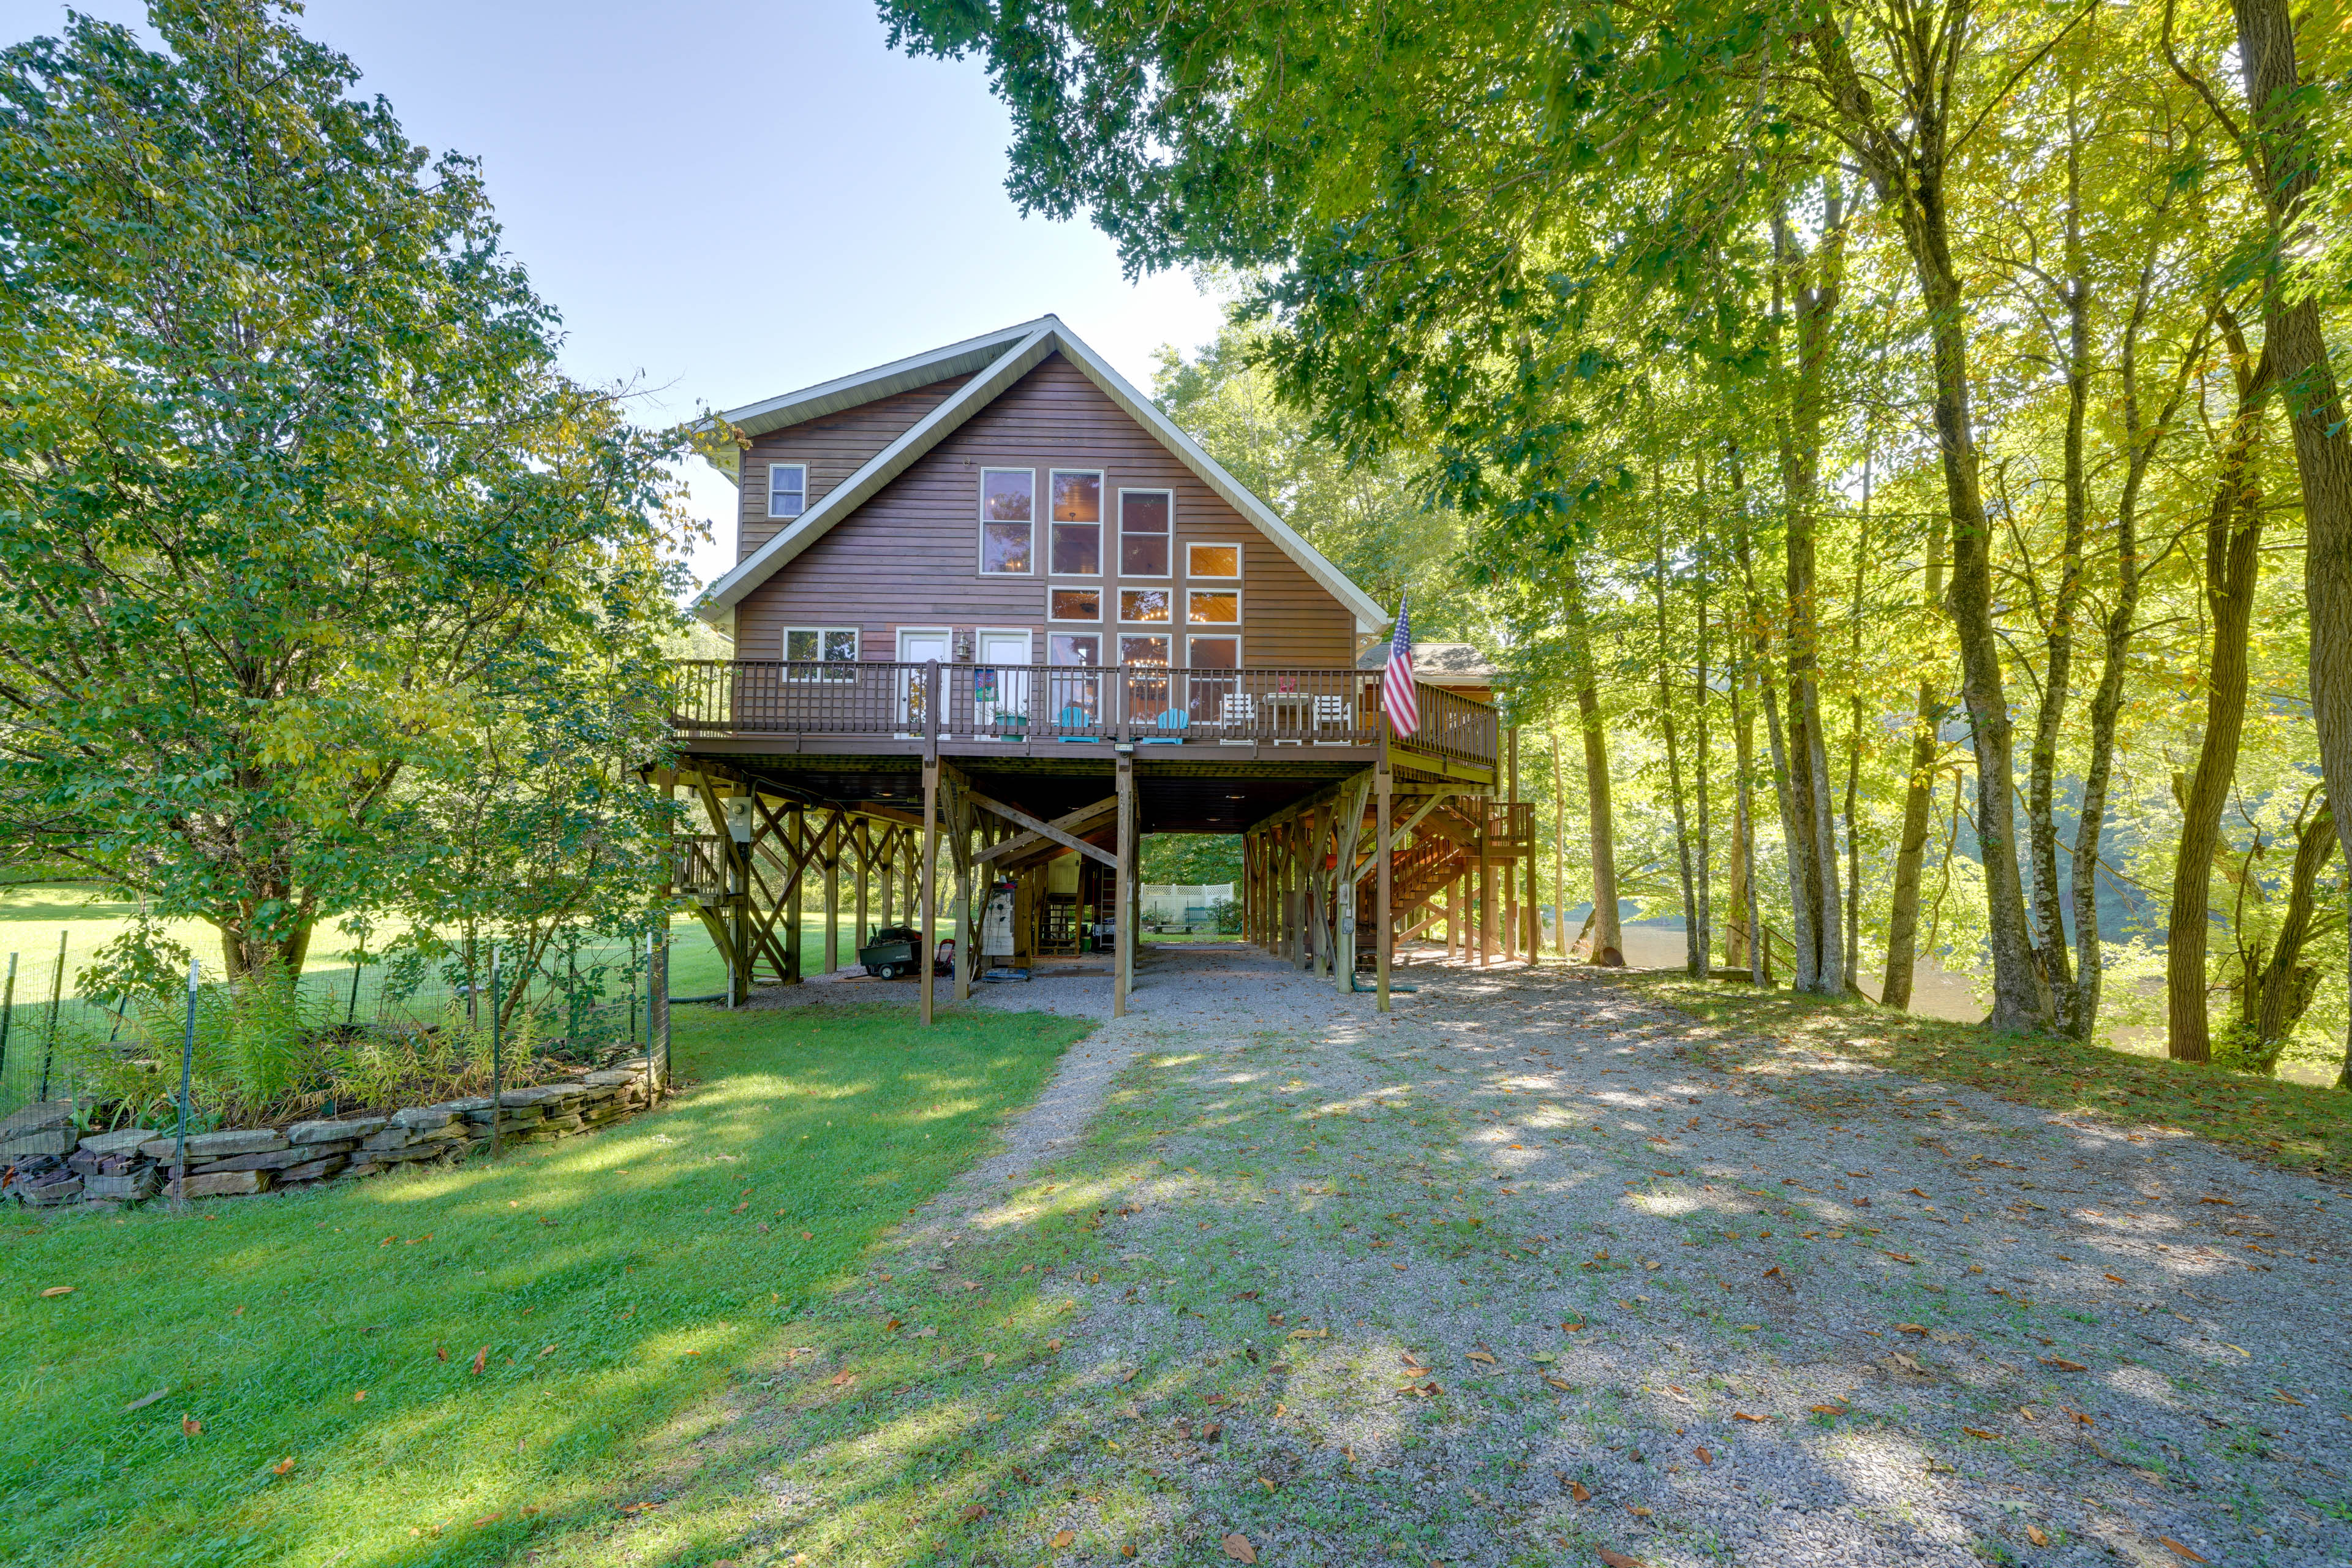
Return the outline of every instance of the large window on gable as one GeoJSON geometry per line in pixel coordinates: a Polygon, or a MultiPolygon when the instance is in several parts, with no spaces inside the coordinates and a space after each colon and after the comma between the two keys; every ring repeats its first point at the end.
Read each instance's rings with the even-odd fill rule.
{"type": "Polygon", "coordinates": [[[1055,469],[1050,474],[1051,521],[1049,570],[1054,575],[1096,576],[1102,573],[1102,474],[1098,471],[1055,469]]]}
{"type": "Polygon", "coordinates": [[[1035,470],[1030,469],[985,468],[982,471],[980,571],[983,574],[1031,574],[1034,571],[1034,546],[1035,470]]]}
{"type": "Polygon", "coordinates": [[[1172,492],[1163,489],[1120,489],[1119,498],[1120,574],[1124,577],[1168,577],[1171,572],[1172,492]]]}
{"type": "Polygon", "coordinates": [[[779,462],[768,464],[768,516],[772,519],[792,519],[801,516],[806,506],[806,464],[779,462]]]}

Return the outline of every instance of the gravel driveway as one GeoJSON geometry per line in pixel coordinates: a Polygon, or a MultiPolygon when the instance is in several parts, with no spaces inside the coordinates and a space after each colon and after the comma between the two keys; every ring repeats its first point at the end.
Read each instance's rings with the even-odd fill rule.
{"type": "MultiPolygon", "coordinates": [[[[1023,1415],[961,1462],[981,1510],[938,1542],[941,1560],[1320,1563],[1965,1563],[1969,1562],[2333,1564],[2352,1561],[2352,1363],[2346,1352],[2346,1205],[2336,1191],[2235,1161],[2192,1139],[2082,1123],[1823,1055],[1792,1061],[1694,1024],[1589,971],[1421,967],[1390,1018],[1244,948],[1152,952],[1130,1016],[1083,1041],[1001,1154],[908,1224],[862,1301],[919,1322],[929,1295],[992,1285],[990,1253],[1048,1215],[1088,1214],[1050,1289],[1068,1303],[1047,1355],[988,1359],[984,1396],[1023,1415]]],[[[868,1438],[811,1429],[794,1458],[824,1472],[868,1438]]],[[[982,1005],[1022,1006],[1043,984],[983,991],[982,1005]]],[[[1063,1010],[1082,1010],[1087,980],[1069,979],[1063,1010]]]]}

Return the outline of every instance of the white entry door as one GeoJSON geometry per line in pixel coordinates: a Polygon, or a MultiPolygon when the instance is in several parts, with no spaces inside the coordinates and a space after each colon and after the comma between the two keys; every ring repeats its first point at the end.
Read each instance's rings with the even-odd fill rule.
{"type": "Polygon", "coordinates": [[[973,695],[975,729],[983,733],[992,733],[1007,739],[1023,739],[1029,722],[1029,667],[1032,658],[1032,633],[1026,628],[982,629],[978,632],[973,695]]]}
{"type": "MultiPolygon", "coordinates": [[[[919,667],[932,659],[946,667],[952,658],[951,633],[946,628],[900,629],[898,634],[898,658],[900,665],[919,667]]],[[[910,732],[924,728],[925,673],[920,668],[902,668],[899,677],[899,706],[901,721],[910,732]]],[[[943,670],[942,693],[948,683],[943,670]]]]}

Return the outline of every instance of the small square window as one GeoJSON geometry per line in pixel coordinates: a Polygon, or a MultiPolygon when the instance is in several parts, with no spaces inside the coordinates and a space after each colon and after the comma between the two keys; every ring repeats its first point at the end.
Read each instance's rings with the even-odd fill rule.
{"type": "Polygon", "coordinates": [[[1158,588],[1136,589],[1122,588],[1119,595],[1119,617],[1121,621],[1132,623],[1163,623],[1171,620],[1171,595],[1169,590],[1158,588]]]}
{"type": "Polygon", "coordinates": [[[1239,592],[1232,589],[1205,590],[1195,589],[1188,591],[1187,620],[1190,624],[1239,625],[1239,592]]]}
{"type": "Polygon", "coordinates": [[[1049,590],[1049,620],[1066,622],[1096,622],[1100,620],[1102,591],[1098,588],[1055,587],[1049,590]]]}
{"type": "Polygon", "coordinates": [[[800,517],[805,509],[806,492],[806,468],[803,463],[772,463],[769,465],[768,516],[772,519],[791,519],[800,517]]]}
{"type": "Polygon", "coordinates": [[[1096,668],[1100,665],[1101,641],[1099,636],[1088,634],[1054,633],[1049,637],[1049,662],[1055,666],[1096,668]]]}
{"type": "Polygon", "coordinates": [[[1192,543],[1186,547],[1186,575],[1195,578],[1237,579],[1241,576],[1241,546],[1231,543],[1192,543]]]}

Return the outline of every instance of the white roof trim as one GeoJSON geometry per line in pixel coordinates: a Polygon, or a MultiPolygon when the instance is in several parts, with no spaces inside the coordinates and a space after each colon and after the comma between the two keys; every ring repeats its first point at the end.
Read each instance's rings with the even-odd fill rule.
{"type": "Polygon", "coordinates": [[[728,413],[720,416],[754,436],[959,374],[979,373],[794,521],[711,585],[695,609],[701,618],[717,623],[757,586],[1057,349],[1098,388],[1352,614],[1360,631],[1379,631],[1389,624],[1384,611],[1063,324],[1051,316],[728,413]]]}
{"type": "Polygon", "coordinates": [[[1000,357],[1004,350],[1053,322],[1047,316],[725,412],[717,416],[754,437],[955,376],[976,372],[1000,357]]]}

